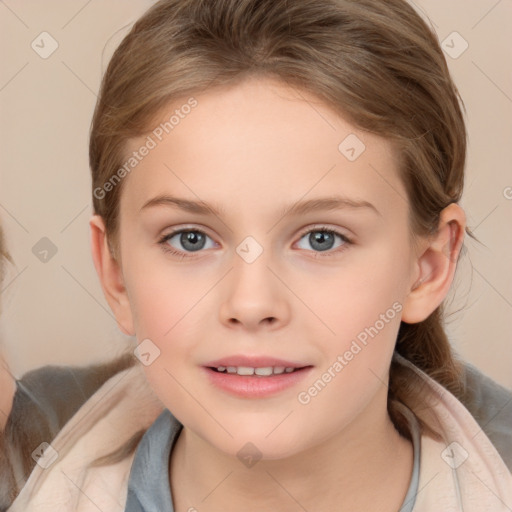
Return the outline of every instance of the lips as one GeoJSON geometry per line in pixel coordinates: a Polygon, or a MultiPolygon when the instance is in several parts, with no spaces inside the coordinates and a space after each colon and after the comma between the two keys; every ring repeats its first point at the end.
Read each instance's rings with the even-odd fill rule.
{"type": "Polygon", "coordinates": [[[309,374],[313,367],[305,363],[264,356],[244,356],[240,355],[220,359],[206,363],[203,368],[209,381],[216,387],[232,395],[245,398],[262,398],[277,394],[287,389],[295,386],[309,374]]]}
{"type": "Polygon", "coordinates": [[[220,367],[233,367],[237,368],[241,367],[250,368],[266,368],[270,367],[275,368],[281,368],[279,367],[296,369],[305,367],[310,365],[305,363],[264,356],[250,356],[238,355],[236,356],[231,356],[206,363],[203,366],[216,369],[220,367]]]}

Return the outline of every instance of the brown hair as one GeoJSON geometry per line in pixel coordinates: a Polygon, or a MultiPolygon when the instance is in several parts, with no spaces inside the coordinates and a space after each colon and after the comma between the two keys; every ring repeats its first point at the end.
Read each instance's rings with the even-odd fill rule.
{"type": "Polygon", "coordinates": [[[5,245],[4,236],[3,230],[0,224],[0,284],[2,284],[4,279],[5,269],[5,262],[13,263],[12,259],[5,245]]]}
{"type": "MultiPolygon", "coordinates": [[[[119,170],[126,158],[126,145],[129,139],[147,134],[155,128],[155,120],[173,101],[220,86],[230,86],[252,76],[270,77],[312,94],[359,128],[384,137],[393,143],[400,158],[399,171],[408,194],[411,241],[415,243],[419,237],[436,233],[441,211],[451,203],[457,203],[462,197],[466,151],[466,132],[459,94],[450,76],[447,64],[435,33],[405,0],[223,0],[161,0],[148,10],[135,24],[115,52],[104,75],[91,127],[90,148],[94,211],[103,217],[114,256],[117,244],[119,198],[123,185],[122,179],[105,194],[96,194],[119,170]]],[[[425,320],[416,324],[401,324],[395,350],[459,397],[461,392],[461,366],[453,355],[443,325],[444,313],[442,304],[425,320]]],[[[419,394],[400,366],[393,362],[390,371],[388,410],[397,428],[408,437],[404,418],[393,404],[419,394]]],[[[466,233],[476,239],[467,227],[466,233]]]]}

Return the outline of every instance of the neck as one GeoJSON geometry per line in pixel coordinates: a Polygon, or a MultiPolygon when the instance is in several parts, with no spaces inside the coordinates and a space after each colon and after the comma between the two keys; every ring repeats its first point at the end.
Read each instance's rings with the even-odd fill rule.
{"type": "Polygon", "coordinates": [[[170,485],[176,512],[185,512],[196,508],[202,512],[222,510],[226,512],[245,510],[249,512],[265,509],[275,509],[283,511],[312,510],[362,511],[375,510],[376,502],[382,512],[398,510],[402,504],[409,485],[413,461],[412,444],[398,434],[391,421],[384,400],[384,407],[380,407],[379,414],[375,415],[375,404],[366,408],[354,422],[342,431],[311,448],[284,459],[259,461],[250,468],[246,468],[236,457],[232,457],[217,449],[185,427],[177,440],[170,459],[170,485]]]}

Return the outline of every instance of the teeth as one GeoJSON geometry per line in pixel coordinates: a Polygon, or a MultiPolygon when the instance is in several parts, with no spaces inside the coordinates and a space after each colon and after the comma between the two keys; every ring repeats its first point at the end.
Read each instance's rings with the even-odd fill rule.
{"type": "Polygon", "coordinates": [[[249,376],[253,375],[264,376],[269,376],[274,374],[291,373],[296,369],[292,367],[261,367],[257,368],[251,367],[229,367],[219,366],[216,371],[231,374],[237,374],[243,376],[249,376]]]}
{"type": "Polygon", "coordinates": [[[242,375],[244,376],[249,375],[253,375],[255,371],[255,369],[254,368],[246,367],[238,367],[237,372],[238,375],[242,375]]]}
{"type": "Polygon", "coordinates": [[[267,376],[272,375],[273,371],[273,368],[271,367],[266,367],[262,368],[256,368],[254,369],[254,373],[258,375],[267,376]]]}

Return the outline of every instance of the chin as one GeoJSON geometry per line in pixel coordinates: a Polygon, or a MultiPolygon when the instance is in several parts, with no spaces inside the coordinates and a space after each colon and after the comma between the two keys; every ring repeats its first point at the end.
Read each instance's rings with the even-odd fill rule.
{"type": "Polygon", "coordinates": [[[295,455],[306,448],[304,444],[304,432],[291,432],[282,426],[275,428],[276,423],[272,428],[268,428],[266,423],[264,427],[239,425],[234,431],[228,429],[233,435],[233,439],[227,435],[220,434],[214,437],[210,435],[202,437],[205,441],[214,446],[219,450],[230,456],[239,458],[243,462],[243,458],[246,456],[263,460],[275,460],[284,459],[295,455]],[[276,432],[271,432],[274,428],[276,432]]]}

